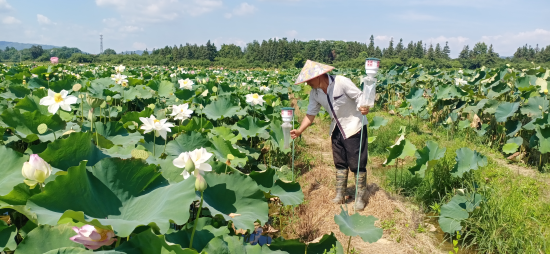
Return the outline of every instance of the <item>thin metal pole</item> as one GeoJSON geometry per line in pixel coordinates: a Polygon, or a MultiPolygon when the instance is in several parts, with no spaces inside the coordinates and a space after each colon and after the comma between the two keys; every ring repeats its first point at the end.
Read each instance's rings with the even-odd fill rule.
{"type": "MultiPolygon", "coordinates": [[[[357,204],[358,196],[358,187],[359,179],[360,165],[361,157],[362,143],[362,139],[364,127],[364,123],[365,117],[363,114],[361,127],[360,144],[358,156],[358,164],[356,176],[356,184],[355,201],[357,204]]],[[[354,207],[354,212],[356,212],[356,206],[352,206],[354,207]]]]}
{"type": "MultiPolygon", "coordinates": [[[[294,164],[295,148],[295,143],[293,138],[292,143],[292,180],[294,183],[294,164]]],[[[294,129],[294,112],[293,110],[292,125],[292,129],[294,129]]]]}

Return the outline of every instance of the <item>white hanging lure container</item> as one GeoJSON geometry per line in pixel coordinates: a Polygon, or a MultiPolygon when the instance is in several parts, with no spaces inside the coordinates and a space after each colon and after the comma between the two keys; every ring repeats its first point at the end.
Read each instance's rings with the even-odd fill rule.
{"type": "Polygon", "coordinates": [[[292,123],[294,115],[294,108],[288,107],[284,107],[281,111],[281,115],[283,122],[281,126],[283,131],[284,139],[284,149],[286,149],[290,148],[290,142],[291,138],[290,136],[290,132],[292,129],[292,123]]]}
{"type": "Polygon", "coordinates": [[[363,81],[363,91],[360,103],[360,107],[373,107],[374,105],[376,94],[376,84],[377,80],[375,77],[378,72],[380,65],[380,60],[376,58],[367,58],[365,64],[365,68],[367,76],[363,78],[362,83],[363,81]]]}

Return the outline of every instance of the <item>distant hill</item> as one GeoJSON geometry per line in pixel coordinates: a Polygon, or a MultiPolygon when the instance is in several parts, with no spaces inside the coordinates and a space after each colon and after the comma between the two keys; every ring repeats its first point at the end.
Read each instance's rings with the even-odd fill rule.
{"type": "Polygon", "coordinates": [[[24,43],[12,42],[4,41],[0,41],[0,49],[4,49],[7,47],[13,47],[18,50],[20,50],[30,48],[34,45],[38,45],[42,46],[42,48],[46,50],[48,49],[57,48],[61,48],[58,46],[46,45],[40,44],[24,43]]]}

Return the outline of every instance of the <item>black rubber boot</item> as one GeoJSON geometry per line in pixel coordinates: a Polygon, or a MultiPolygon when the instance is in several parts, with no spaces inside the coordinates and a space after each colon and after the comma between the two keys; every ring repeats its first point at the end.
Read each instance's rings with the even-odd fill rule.
{"type": "MultiPolygon", "coordinates": [[[[367,178],[367,173],[365,172],[359,172],[359,178],[357,188],[358,188],[355,206],[355,210],[358,211],[363,211],[366,205],[365,198],[366,195],[368,191],[366,182],[367,178]]],[[[357,177],[357,175],[354,176],[357,177]]]]}
{"type": "Polygon", "coordinates": [[[348,173],[348,169],[337,169],[336,174],[336,197],[331,201],[334,203],[339,204],[344,203],[345,199],[345,193],[347,186],[348,173]]]}

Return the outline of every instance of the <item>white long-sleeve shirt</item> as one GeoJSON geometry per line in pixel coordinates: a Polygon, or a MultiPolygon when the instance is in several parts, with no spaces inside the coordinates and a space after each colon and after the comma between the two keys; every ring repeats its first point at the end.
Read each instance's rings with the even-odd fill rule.
{"type": "MultiPolygon", "coordinates": [[[[330,130],[330,135],[332,135],[334,128],[338,127],[343,135],[344,139],[352,136],[360,131],[362,127],[361,123],[363,115],[359,112],[359,104],[362,93],[350,79],[342,76],[327,75],[329,79],[329,85],[327,89],[328,95],[320,88],[312,89],[310,93],[308,108],[306,114],[315,116],[319,113],[321,105],[329,113],[332,119],[330,130]]],[[[366,117],[364,125],[367,125],[366,117]]]]}

